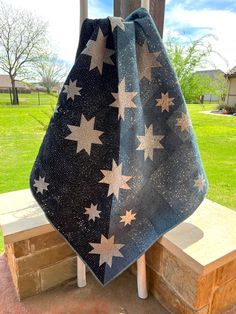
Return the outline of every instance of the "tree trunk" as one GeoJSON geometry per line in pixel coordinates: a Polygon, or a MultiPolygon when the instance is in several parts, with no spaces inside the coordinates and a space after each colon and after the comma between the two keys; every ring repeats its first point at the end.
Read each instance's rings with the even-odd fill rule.
{"type": "Polygon", "coordinates": [[[13,95],[12,100],[12,104],[14,105],[18,105],[19,103],[17,95],[17,90],[15,84],[15,78],[13,77],[11,77],[12,93],[12,97],[13,95]]]}

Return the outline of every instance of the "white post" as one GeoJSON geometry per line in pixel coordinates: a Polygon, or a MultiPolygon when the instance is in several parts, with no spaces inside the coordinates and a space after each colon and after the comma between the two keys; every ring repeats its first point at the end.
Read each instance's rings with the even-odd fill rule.
{"type": "Polygon", "coordinates": [[[86,286],[86,267],[82,260],[81,260],[79,256],[77,256],[77,286],[81,288],[86,286]]]}
{"type": "Polygon", "coordinates": [[[145,255],[144,253],[137,261],[137,282],[138,294],[139,298],[144,299],[146,299],[148,296],[147,284],[146,275],[146,266],[145,255]]]}
{"type": "Polygon", "coordinates": [[[80,30],[81,28],[81,27],[83,23],[83,22],[88,16],[88,0],[80,0],[80,30]]]}
{"type": "Polygon", "coordinates": [[[150,4],[150,0],[141,0],[141,7],[142,7],[149,11],[150,4]]]}
{"type": "MultiPolygon", "coordinates": [[[[137,261],[137,282],[138,294],[139,298],[144,299],[146,299],[148,296],[147,282],[146,273],[146,264],[145,255],[144,253],[137,261]]],[[[141,7],[142,7],[149,11],[150,7],[150,0],[141,0],[141,7]]]]}
{"type": "MultiPolygon", "coordinates": [[[[81,288],[86,286],[86,267],[82,260],[81,260],[79,256],[77,256],[77,286],[81,288]]],[[[88,0],[80,0],[80,29],[81,31],[81,27],[84,21],[88,16],[88,0]]]]}

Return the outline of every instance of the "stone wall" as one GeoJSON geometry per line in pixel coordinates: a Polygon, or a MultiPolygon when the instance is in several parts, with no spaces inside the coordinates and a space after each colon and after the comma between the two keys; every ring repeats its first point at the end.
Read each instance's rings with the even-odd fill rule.
{"type": "Polygon", "coordinates": [[[56,230],[48,233],[33,237],[29,239],[4,245],[5,247],[5,252],[7,256],[9,266],[18,297],[20,299],[34,295],[59,285],[68,280],[76,277],[76,254],[65,241],[61,235],[56,230]]]}
{"type": "MultiPolygon", "coordinates": [[[[236,260],[229,262],[206,275],[201,275],[197,273],[188,265],[175,256],[157,241],[146,253],[148,283],[149,289],[163,306],[172,313],[177,314],[217,314],[224,313],[229,310],[236,314],[232,309],[236,304],[236,260]]],[[[5,245],[5,251],[18,297],[21,300],[27,297],[32,296],[62,284],[71,279],[76,278],[76,254],[65,241],[61,235],[55,231],[33,237],[29,239],[5,245]]],[[[131,267],[131,271],[136,275],[136,263],[131,267]]]]}
{"type": "MultiPolygon", "coordinates": [[[[160,244],[157,241],[148,251],[146,255],[147,271],[148,283],[149,289],[163,306],[173,314],[216,314],[231,313],[236,313],[236,260],[229,262],[206,275],[201,275],[197,273],[186,264],[179,259],[160,244]]],[[[136,265],[134,264],[131,268],[132,273],[136,274],[136,265]]]]}

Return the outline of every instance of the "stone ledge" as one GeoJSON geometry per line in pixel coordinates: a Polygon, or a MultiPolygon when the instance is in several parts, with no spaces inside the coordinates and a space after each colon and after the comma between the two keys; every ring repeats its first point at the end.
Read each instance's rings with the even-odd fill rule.
{"type": "Polygon", "coordinates": [[[31,193],[30,189],[26,189],[17,191],[0,194],[0,223],[2,230],[5,244],[16,242],[49,232],[54,230],[53,226],[50,224],[42,210],[36,202],[31,193]]]}
{"type": "Polygon", "coordinates": [[[209,200],[206,198],[196,211],[182,223],[165,234],[158,242],[164,247],[170,251],[176,256],[190,266],[199,274],[206,274],[219,267],[235,259],[236,259],[236,234],[235,230],[236,222],[236,212],[209,200]]]}
{"type": "MultiPolygon", "coordinates": [[[[236,234],[235,230],[236,222],[236,212],[209,200],[205,199],[196,211],[182,223],[165,234],[158,242],[185,263],[195,270],[198,274],[206,274],[232,260],[236,259],[236,234]]],[[[50,224],[45,215],[34,199],[29,189],[13,192],[5,193],[0,195],[0,224],[2,228],[5,244],[16,242],[27,239],[50,232],[56,229],[50,224]]]]}

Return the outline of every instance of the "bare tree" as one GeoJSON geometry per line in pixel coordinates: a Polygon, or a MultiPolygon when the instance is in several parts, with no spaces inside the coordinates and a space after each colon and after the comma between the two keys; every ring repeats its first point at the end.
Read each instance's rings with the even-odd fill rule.
{"type": "Polygon", "coordinates": [[[30,65],[38,60],[42,53],[47,42],[46,38],[47,24],[28,11],[15,8],[5,3],[0,2],[0,69],[7,73],[9,76],[11,81],[13,98],[13,104],[18,104],[17,90],[15,84],[16,78],[24,78],[29,71],[30,65]]]}
{"type": "Polygon", "coordinates": [[[46,88],[48,93],[50,93],[54,87],[64,80],[66,75],[67,75],[68,69],[66,65],[62,60],[58,59],[58,55],[49,53],[48,54],[44,56],[35,64],[36,72],[36,76],[39,77],[40,83],[42,86],[46,88]]]}

